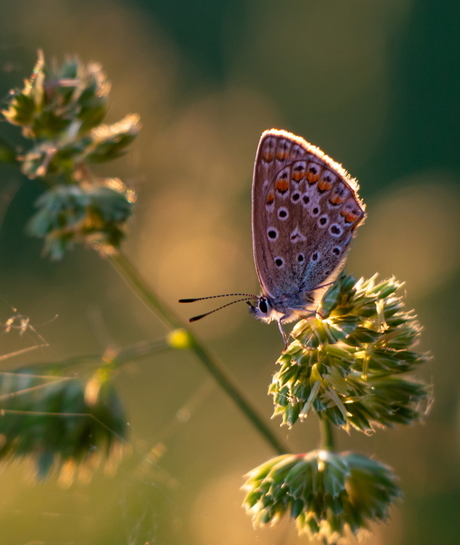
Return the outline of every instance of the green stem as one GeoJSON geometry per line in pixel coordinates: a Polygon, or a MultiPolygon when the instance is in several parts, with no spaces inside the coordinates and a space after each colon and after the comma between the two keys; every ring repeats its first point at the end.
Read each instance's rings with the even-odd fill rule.
{"type": "Polygon", "coordinates": [[[86,365],[93,367],[102,367],[104,363],[109,364],[115,368],[127,363],[172,349],[165,339],[162,339],[154,341],[143,341],[123,347],[115,351],[109,351],[103,354],[100,353],[90,354],[68,358],[54,362],[49,361],[37,363],[33,365],[33,370],[56,368],[61,370],[76,366],[80,367],[86,365]]]}
{"type": "Polygon", "coordinates": [[[166,307],[141,278],[138,272],[126,257],[122,253],[108,258],[112,265],[130,286],[136,294],[161,321],[166,327],[174,329],[183,329],[187,332],[190,350],[194,353],[203,365],[256,429],[273,448],[279,454],[286,454],[290,450],[277,438],[259,415],[256,410],[243,395],[228,374],[221,362],[208,350],[204,346],[173,311],[166,307]]]}
{"type": "Polygon", "coordinates": [[[332,451],[335,450],[335,442],[333,430],[331,421],[327,418],[321,418],[320,421],[321,443],[320,447],[323,449],[332,451]]]}

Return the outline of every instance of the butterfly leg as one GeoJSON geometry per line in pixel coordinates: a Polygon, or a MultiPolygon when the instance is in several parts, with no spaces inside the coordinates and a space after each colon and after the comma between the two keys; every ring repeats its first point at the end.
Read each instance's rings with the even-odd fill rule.
{"type": "Polygon", "coordinates": [[[282,318],[278,320],[278,326],[284,341],[284,350],[286,350],[288,346],[288,336],[284,330],[283,329],[282,318]]]}

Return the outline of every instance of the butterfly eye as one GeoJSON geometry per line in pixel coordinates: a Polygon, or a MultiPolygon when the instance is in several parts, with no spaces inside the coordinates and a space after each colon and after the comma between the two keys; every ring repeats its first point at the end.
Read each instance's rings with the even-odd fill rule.
{"type": "Polygon", "coordinates": [[[259,309],[262,313],[266,314],[268,311],[268,306],[266,298],[262,297],[259,300],[259,309]]]}

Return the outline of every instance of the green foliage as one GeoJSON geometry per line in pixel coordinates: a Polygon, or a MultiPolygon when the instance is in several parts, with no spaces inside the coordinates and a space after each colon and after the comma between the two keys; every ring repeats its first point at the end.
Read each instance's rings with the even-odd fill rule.
{"type": "Polygon", "coordinates": [[[88,163],[98,163],[105,162],[118,157],[125,153],[125,148],[132,142],[139,132],[140,125],[138,116],[132,114],[127,116],[122,120],[111,125],[101,125],[92,130],[90,136],[91,140],[87,146],[85,158],[88,163]]]}
{"type": "Polygon", "coordinates": [[[46,66],[43,54],[39,51],[39,56],[32,75],[25,83],[24,87],[13,91],[7,108],[2,113],[9,122],[21,126],[23,135],[40,141],[49,140],[68,136],[72,133],[81,136],[100,124],[106,116],[110,86],[99,64],[93,63],[85,65],[76,57],[69,57],[60,65],[55,62],[50,66],[46,66]]]}
{"type": "Polygon", "coordinates": [[[117,248],[124,236],[123,225],[130,216],[132,204],[129,200],[129,192],[120,188],[121,182],[105,180],[101,185],[58,185],[42,194],[35,205],[40,209],[30,220],[27,227],[29,233],[45,240],[45,252],[49,252],[52,258],[59,259],[63,257],[67,249],[79,242],[85,242],[102,251],[110,252],[113,248],[117,248]]]}
{"type": "Polygon", "coordinates": [[[392,501],[402,495],[396,483],[396,478],[390,468],[372,459],[352,452],[336,453],[324,450],[318,450],[305,454],[280,456],[272,459],[251,471],[243,488],[247,491],[243,504],[256,526],[276,522],[286,513],[295,519],[299,533],[305,533],[310,538],[317,537],[324,544],[334,544],[351,530],[352,535],[369,528],[370,522],[385,521],[392,501]]]}
{"type": "Polygon", "coordinates": [[[103,253],[113,253],[119,248],[124,236],[126,223],[132,212],[135,196],[133,191],[128,191],[120,180],[95,178],[88,165],[113,160],[123,154],[140,130],[139,118],[134,113],[111,125],[102,124],[107,113],[109,84],[100,66],[96,63],[84,64],[76,57],[69,57],[61,64],[54,62],[48,67],[41,52],[32,75],[25,83],[24,88],[12,91],[7,108],[1,112],[8,122],[21,126],[23,136],[31,141],[31,146],[22,156],[13,159],[12,150],[0,145],[0,160],[20,162],[22,172],[29,178],[36,178],[46,183],[47,191],[38,200],[36,204],[38,211],[28,224],[28,230],[31,235],[45,239],[45,250],[54,259],[59,259],[76,243],[84,243],[103,253]]]}
{"type": "Polygon", "coordinates": [[[125,440],[127,432],[126,417],[121,401],[110,381],[110,372],[101,368],[86,382],[73,378],[61,378],[55,367],[37,374],[33,369],[24,369],[0,375],[0,400],[2,415],[0,422],[0,460],[6,461],[15,458],[30,458],[34,460],[38,475],[43,478],[53,469],[59,472],[62,480],[70,482],[76,473],[85,478],[89,477],[93,469],[105,458],[107,467],[117,465],[125,448],[125,440]]]}
{"type": "Polygon", "coordinates": [[[10,144],[0,137],[0,162],[7,163],[12,163],[17,164],[18,162],[14,148],[10,144]]]}

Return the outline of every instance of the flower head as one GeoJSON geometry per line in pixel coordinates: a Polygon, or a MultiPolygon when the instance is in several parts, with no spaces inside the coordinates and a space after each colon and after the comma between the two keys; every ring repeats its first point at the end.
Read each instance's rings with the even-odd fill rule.
{"type": "Polygon", "coordinates": [[[247,493],[243,504],[256,526],[278,521],[283,515],[288,514],[295,519],[299,533],[305,533],[311,538],[320,538],[324,544],[334,543],[349,532],[356,534],[369,528],[371,522],[386,521],[391,503],[402,494],[396,483],[396,478],[389,467],[367,457],[351,452],[335,453],[325,450],[318,450],[305,454],[280,456],[272,459],[251,471],[243,487],[247,493]]]}
{"type": "Polygon", "coordinates": [[[409,423],[420,418],[422,411],[421,402],[428,397],[427,386],[406,377],[406,373],[414,369],[427,359],[427,355],[413,350],[419,337],[420,328],[413,313],[405,311],[402,299],[394,294],[401,285],[393,278],[379,283],[373,278],[356,282],[350,275],[338,281],[324,296],[316,315],[298,322],[291,334],[294,340],[278,360],[281,368],[274,376],[269,390],[275,401],[275,414],[283,415],[283,423],[291,425],[299,419],[307,417],[311,410],[315,410],[321,418],[327,418],[338,426],[346,428],[350,426],[363,431],[370,431],[376,426],[391,426],[398,423],[409,423]]]}
{"type": "Polygon", "coordinates": [[[68,57],[61,65],[56,62],[47,65],[42,52],[39,52],[38,59],[30,78],[25,80],[23,88],[12,91],[8,106],[2,113],[9,122],[21,126],[24,137],[40,140],[55,138],[71,132],[76,135],[85,133],[102,122],[107,112],[108,93],[111,88],[99,64],[93,63],[86,65],[80,62],[77,57],[68,57]]]}
{"type": "Polygon", "coordinates": [[[29,233],[45,240],[45,252],[49,252],[53,259],[60,259],[66,251],[76,243],[85,243],[96,248],[100,253],[109,253],[119,246],[124,236],[124,226],[132,211],[133,201],[131,193],[125,188],[120,187],[121,182],[116,180],[101,180],[99,184],[63,185],[56,186],[42,194],[35,205],[40,209],[30,220],[28,226],[29,233]]]}
{"type": "MultiPolygon", "coordinates": [[[[100,180],[90,171],[90,165],[114,159],[125,153],[127,147],[139,133],[140,127],[139,116],[132,114],[111,125],[102,124],[107,112],[109,85],[100,65],[94,63],[84,64],[76,57],[69,57],[62,63],[53,62],[48,66],[41,52],[31,77],[25,81],[23,88],[12,91],[8,106],[2,113],[7,121],[22,127],[22,134],[32,141],[32,146],[18,159],[23,173],[30,179],[41,179],[46,183],[47,191],[36,201],[38,211],[29,223],[28,229],[31,234],[45,239],[45,249],[54,259],[61,258],[67,249],[76,243],[84,243],[104,253],[113,253],[118,249],[125,232],[125,224],[130,216],[135,198],[133,191],[128,191],[122,182],[111,179],[100,180]]],[[[8,158],[11,151],[3,147],[3,153],[8,158]]]]}

